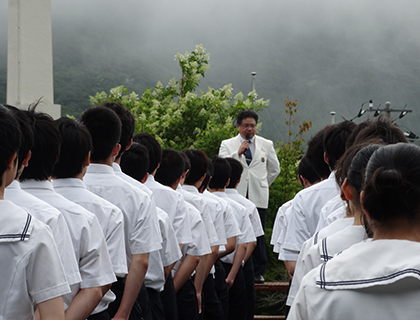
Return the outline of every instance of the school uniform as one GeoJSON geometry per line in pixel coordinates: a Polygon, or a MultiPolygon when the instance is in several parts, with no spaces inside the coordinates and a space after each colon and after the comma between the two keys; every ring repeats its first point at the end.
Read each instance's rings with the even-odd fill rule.
{"type": "Polygon", "coordinates": [[[79,270],[79,266],[73,249],[73,245],[68,227],[64,217],[61,212],[52,206],[36,197],[22,190],[18,181],[14,180],[9,186],[5,188],[4,199],[12,202],[23,209],[37,219],[49,226],[54,237],[64,270],[69,285],[73,285],[81,282],[81,276],[79,270]]]}
{"type": "MultiPolygon", "coordinates": [[[[57,179],[52,181],[53,186],[55,191],[67,199],[83,207],[94,214],[97,217],[105,238],[108,251],[112,264],[114,272],[118,277],[125,277],[128,271],[125,253],[124,232],[124,220],[123,215],[120,209],[111,203],[87,190],[83,181],[76,178],[67,178],[65,179],[57,179]]],[[[109,290],[95,309],[91,314],[97,314],[108,309],[109,304],[115,300],[115,295],[109,290]]]]}
{"type": "Polygon", "coordinates": [[[314,269],[305,276],[287,319],[338,319],[342,318],[351,319],[416,319],[420,312],[420,306],[418,302],[420,298],[420,257],[412,253],[420,251],[420,243],[411,241],[391,239],[393,240],[367,240],[352,246],[326,263],[314,269]]]}
{"type": "MultiPolygon", "coordinates": [[[[315,231],[319,231],[328,225],[328,216],[333,212],[340,208],[344,208],[348,207],[347,206],[346,202],[342,199],[340,194],[338,194],[328,201],[327,202],[321,209],[321,211],[319,216],[319,220],[315,231]]],[[[344,209],[344,216],[346,211],[345,209],[344,209]]]]}
{"type": "Polygon", "coordinates": [[[36,219],[19,207],[6,200],[0,200],[0,268],[2,276],[0,280],[0,319],[33,319],[35,306],[40,303],[70,293],[69,288],[59,254],[49,227],[36,219]]]}
{"type": "Polygon", "coordinates": [[[72,292],[63,297],[66,309],[80,290],[84,288],[99,287],[115,282],[116,279],[106,245],[102,230],[95,215],[82,207],[68,200],[54,191],[51,181],[24,180],[21,184],[22,189],[48,203],[59,210],[63,215],[66,220],[70,233],[76,258],[79,263],[79,269],[82,279],[80,284],[70,286],[72,292]]]}

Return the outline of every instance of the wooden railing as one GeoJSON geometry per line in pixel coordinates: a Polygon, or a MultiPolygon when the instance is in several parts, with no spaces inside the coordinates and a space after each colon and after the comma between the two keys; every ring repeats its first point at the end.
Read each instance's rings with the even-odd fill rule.
{"type": "MultiPolygon", "coordinates": [[[[274,291],[287,293],[289,288],[289,283],[287,282],[265,282],[263,283],[256,283],[255,286],[255,290],[256,292],[261,291],[274,291]]],[[[284,320],[286,316],[282,315],[255,315],[254,318],[256,320],[284,320]]]]}

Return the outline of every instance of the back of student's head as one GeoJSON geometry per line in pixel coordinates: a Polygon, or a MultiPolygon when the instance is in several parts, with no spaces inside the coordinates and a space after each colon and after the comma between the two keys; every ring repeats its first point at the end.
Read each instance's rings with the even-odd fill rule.
{"type": "Polygon", "coordinates": [[[37,104],[35,104],[30,106],[28,111],[24,111],[27,116],[29,124],[32,130],[34,138],[34,144],[31,151],[32,151],[31,159],[28,166],[22,173],[20,177],[21,182],[27,179],[46,180],[52,176],[54,166],[58,160],[60,152],[60,135],[57,125],[49,114],[35,111],[37,104]]]}
{"type": "Polygon", "coordinates": [[[155,176],[155,180],[164,185],[169,186],[173,186],[176,182],[181,176],[184,172],[184,161],[179,151],[171,149],[164,149],[162,152],[162,158],[160,166],[156,172],[155,176]]]}
{"type": "Polygon", "coordinates": [[[374,226],[378,224],[383,225],[391,226],[398,220],[405,220],[413,224],[418,224],[420,221],[420,147],[412,144],[399,143],[397,144],[385,146],[376,150],[370,159],[366,169],[364,190],[364,196],[362,200],[363,207],[367,212],[370,218],[374,220],[374,226]]]}
{"type": "Polygon", "coordinates": [[[328,125],[319,131],[308,141],[308,145],[307,149],[306,156],[314,170],[321,179],[324,179],[328,177],[330,173],[330,169],[328,165],[324,159],[324,151],[323,142],[325,134],[333,125],[328,125]]]}
{"type": "Polygon", "coordinates": [[[24,160],[27,156],[29,151],[31,151],[34,143],[34,139],[32,130],[28,122],[28,119],[25,113],[21,110],[13,106],[9,105],[3,105],[9,109],[14,116],[18,123],[21,133],[21,142],[18,154],[18,168],[20,168],[24,160]]]}
{"type": "Polygon", "coordinates": [[[401,130],[396,126],[390,122],[381,118],[376,121],[370,122],[368,126],[359,132],[359,133],[355,139],[355,143],[360,143],[367,140],[374,138],[380,138],[384,143],[389,144],[394,144],[400,142],[407,142],[406,138],[401,130]]]}
{"type": "Polygon", "coordinates": [[[235,188],[237,184],[241,177],[243,171],[243,167],[241,163],[237,160],[229,157],[230,158],[225,158],[228,162],[231,168],[231,173],[229,185],[228,184],[227,188],[235,188]]]}
{"type": "Polygon", "coordinates": [[[209,184],[209,182],[213,174],[213,166],[211,162],[209,160],[209,164],[208,169],[206,175],[199,188],[198,189],[200,193],[204,192],[207,188],[209,184]]]}
{"type": "Polygon", "coordinates": [[[120,119],[122,126],[120,141],[121,149],[117,157],[118,158],[120,157],[129,145],[133,136],[135,128],[135,119],[132,113],[124,106],[118,102],[106,102],[101,105],[112,110],[117,114],[120,119]]]}
{"type": "Polygon", "coordinates": [[[149,160],[148,151],[146,147],[138,143],[133,142],[131,147],[122,155],[120,164],[121,168],[124,173],[141,182],[145,176],[149,167],[149,160]]]}
{"type": "Polygon", "coordinates": [[[190,170],[188,175],[185,181],[185,184],[192,185],[199,181],[206,173],[208,169],[209,161],[206,154],[202,150],[192,149],[187,149],[182,151],[188,158],[190,162],[190,170]]]}
{"type": "Polygon", "coordinates": [[[67,117],[62,117],[55,121],[60,131],[60,136],[61,146],[59,159],[54,168],[53,173],[53,177],[58,178],[73,178],[82,173],[83,169],[87,164],[87,158],[92,148],[92,143],[90,134],[86,127],[74,120],[67,117]]]}
{"type": "Polygon", "coordinates": [[[220,158],[222,157],[215,156],[212,160],[213,173],[211,178],[209,182],[209,188],[212,189],[221,189],[225,188],[230,178],[231,174],[231,168],[228,162],[225,158],[220,158]]]}
{"type": "Polygon", "coordinates": [[[106,161],[111,156],[115,146],[119,143],[121,132],[121,121],[115,112],[111,109],[99,106],[101,107],[95,107],[88,109],[81,115],[80,120],[81,123],[86,126],[90,133],[92,141],[91,161],[97,162],[106,161]]]}
{"type": "Polygon", "coordinates": [[[300,161],[298,167],[298,175],[301,176],[307,180],[311,185],[316,183],[320,181],[321,179],[316,172],[310,163],[307,156],[304,156],[300,161]]]}
{"type": "Polygon", "coordinates": [[[150,164],[149,163],[148,173],[151,174],[154,172],[160,163],[162,159],[162,149],[158,141],[151,135],[147,133],[138,133],[133,137],[133,141],[134,141],[141,144],[147,148],[149,156],[150,164]]]}
{"type": "Polygon", "coordinates": [[[339,122],[336,126],[331,127],[326,133],[324,139],[324,151],[328,160],[329,167],[334,171],[336,163],[345,152],[346,144],[348,138],[354,129],[355,125],[352,121],[346,121],[339,122]]]}
{"type": "Polygon", "coordinates": [[[346,149],[353,145],[355,142],[355,140],[358,135],[362,130],[371,125],[372,120],[366,120],[360,123],[355,126],[352,132],[349,136],[346,143],[346,149]]]}
{"type": "MultiPolygon", "coordinates": [[[[7,109],[2,105],[0,105],[0,176],[2,177],[8,168],[9,162],[13,155],[18,152],[20,146],[21,140],[21,134],[18,122],[17,121],[11,111],[7,109]]],[[[0,179],[0,185],[3,183],[0,179]]],[[[17,158],[16,161],[16,166],[17,164],[17,158]]]]}

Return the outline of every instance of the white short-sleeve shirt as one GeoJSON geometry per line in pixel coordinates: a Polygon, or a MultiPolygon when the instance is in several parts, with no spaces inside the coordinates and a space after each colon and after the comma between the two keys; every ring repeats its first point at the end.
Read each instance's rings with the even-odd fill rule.
{"type": "Polygon", "coordinates": [[[328,218],[332,212],[333,212],[340,208],[344,208],[343,211],[345,216],[346,208],[347,206],[345,201],[343,201],[340,194],[338,194],[327,202],[321,209],[319,220],[317,225],[316,230],[317,231],[321,230],[329,224],[328,218]]]}
{"type": "Polygon", "coordinates": [[[279,253],[287,228],[288,221],[289,217],[287,216],[287,212],[290,207],[291,207],[293,199],[288,201],[281,206],[279,208],[276,215],[273,227],[271,241],[270,239],[270,244],[274,246],[272,250],[276,253],[279,253]]]}
{"type": "Polygon", "coordinates": [[[59,254],[49,227],[9,201],[0,199],[0,268],[1,272],[0,283],[0,319],[33,319],[35,306],[40,303],[63,295],[70,292],[59,254]]]}

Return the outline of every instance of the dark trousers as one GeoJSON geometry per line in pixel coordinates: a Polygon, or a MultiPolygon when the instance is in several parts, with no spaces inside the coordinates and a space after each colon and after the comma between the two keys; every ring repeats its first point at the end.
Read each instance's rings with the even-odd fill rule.
{"type": "Polygon", "coordinates": [[[203,285],[202,296],[202,306],[203,304],[202,313],[202,319],[207,320],[222,320],[224,316],[224,313],[222,309],[222,305],[220,300],[216,292],[216,288],[215,279],[212,274],[209,274],[205,281],[203,285]]]}
{"type": "MultiPolygon", "coordinates": [[[[267,266],[267,257],[265,239],[265,235],[263,235],[257,238],[257,244],[252,254],[253,263],[254,267],[254,275],[257,276],[263,276],[265,273],[267,266]]],[[[266,219],[267,209],[261,208],[257,208],[259,213],[263,229],[265,232],[266,219]]]]}
{"type": "Polygon", "coordinates": [[[227,284],[225,280],[226,278],[226,273],[223,265],[219,258],[218,260],[217,258],[215,265],[214,265],[216,270],[215,277],[215,281],[216,293],[221,303],[223,315],[223,320],[227,320],[228,318],[229,306],[229,295],[227,287],[227,284]]]}
{"type": "MultiPolygon", "coordinates": [[[[116,296],[116,300],[111,303],[108,308],[108,313],[112,319],[114,317],[119,308],[124,290],[125,284],[125,278],[117,278],[117,282],[113,282],[111,289],[113,291],[116,296]]],[[[139,302],[137,298],[130,314],[129,320],[136,320],[143,319],[143,314],[139,302]]]]}
{"type": "MultiPolygon", "coordinates": [[[[245,280],[242,268],[241,266],[235,278],[234,283],[229,290],[229,303],[228,320],[244,320],[246,317],[246,299],[245,280]]],[[[232,265],[233,264],[223,263],[225,270],[227,276],[231,269],[232,265]]]]}
{"type": "Polygon", "coordinates": [[[170,273],[165,283],[164,291],[160,295],[164,309],[166,320],[178,320],[178,309],[175,288],[174,289],[173,279],[170,273]]]}
{"type": "Polygon", "coordinates": [[[198,304],[195,286],[191,278],[186,281],[186,282],[180,289],[176,294],[178,307],[178,312],[179,320],[199,320],[199,315],[198,304]]]}
{"type": "Polygon", "coordinates": [[[147,292],[148,292],[150,306],[152,317],[153,320],[164,320],[166,319],[163,304],[160,296],[160,292],[157,291],[151,288],[147,288],[147,292]]]}
{"type": "Polygon", "coordinates": [[[90,315],[88,318],[88,320],[111,320],[111,318],[108,312],[108,310],[105,310],[103,311],[93,315],[90,315]]]}
{"type": "Polygon", "coordinates": [[[254,319],[255,307],[255,290],[254,275],[254,271],[253,262],[251,258],[249,258],[243,267],[243,271],[245,280],[246,292],[246,319],[248,320],[252,320],[254,319]]]}

